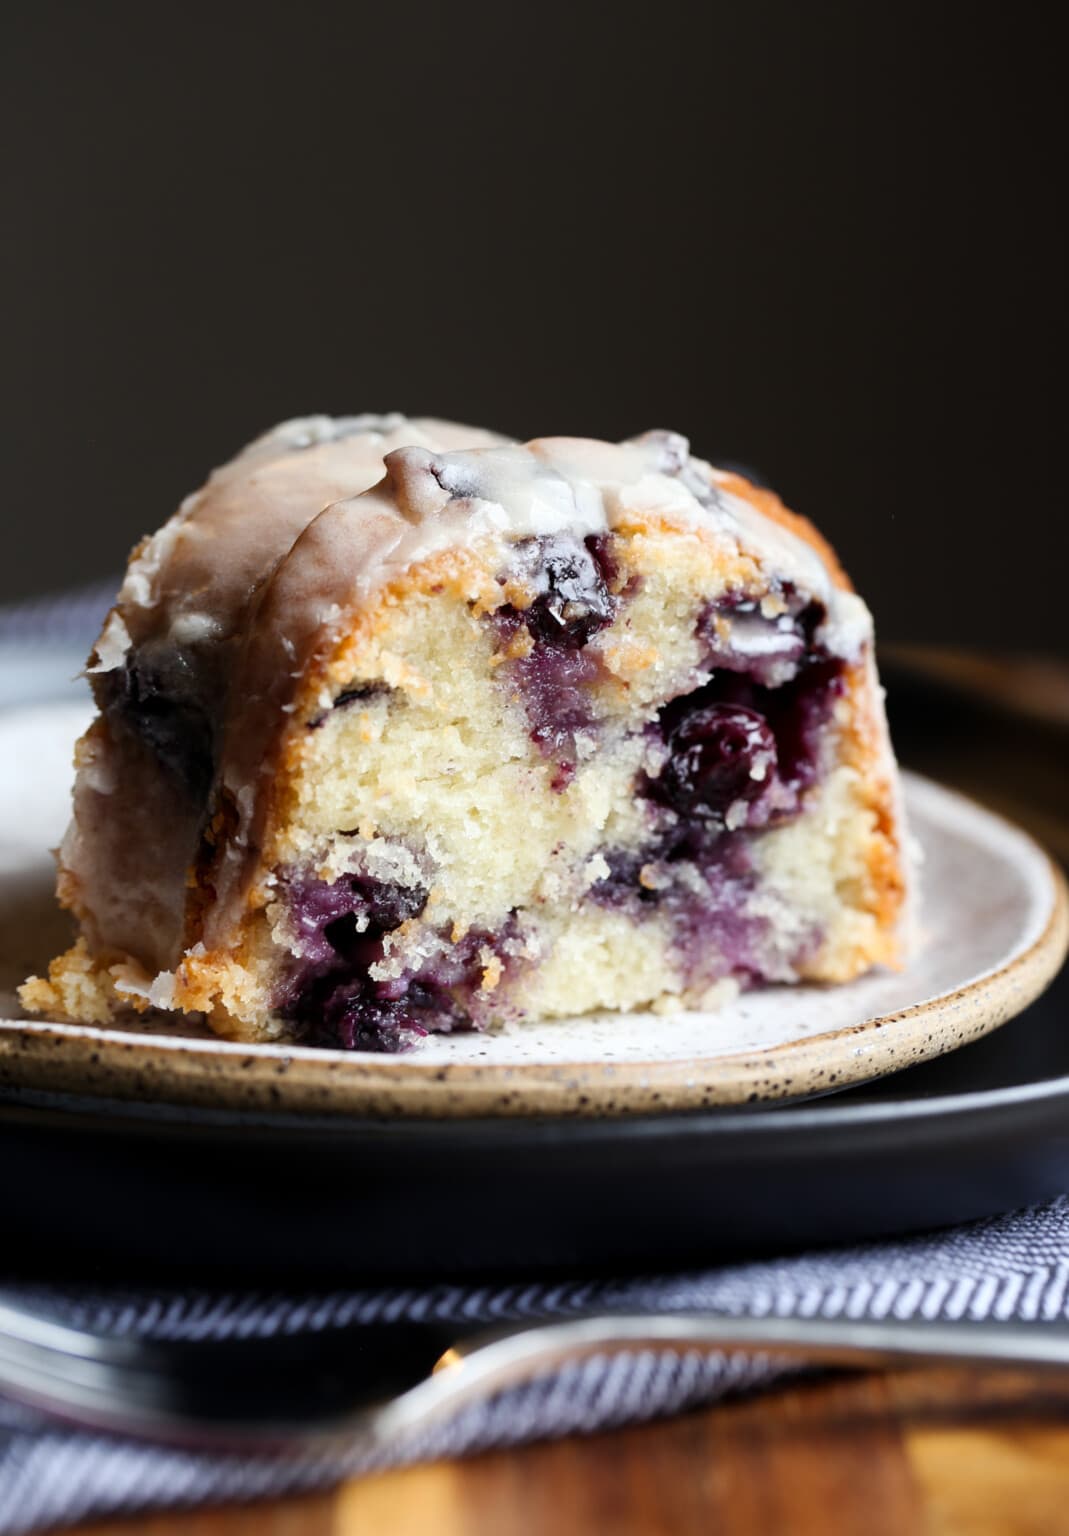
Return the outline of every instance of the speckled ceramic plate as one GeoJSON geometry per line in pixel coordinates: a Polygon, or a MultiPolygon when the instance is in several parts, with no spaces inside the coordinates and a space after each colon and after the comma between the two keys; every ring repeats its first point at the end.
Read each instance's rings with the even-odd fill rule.
{"type": "Polygon", "coordinates": [[[305,1113],[443,1117],[649,1113],[797,1097],[844,1087],[932,1058],[988,1033],[1025,1008],[1046,986],[1064,958],[1068,927],[1065,885],[1047,857],[1025,834],[959,796],[919,778],[907,777],[907,804],[912,830],[923,853],[918,952],[904,974],[874,973],[846,986],[774,988],[750,994],[718,1013],[596,1015],[486,1034],[431,1038],[401,1057],[274,1045],[249,1048],[165,1021],[100,1030],[21,1017],[12,987],[64,943],[64,921],[52,904],[48,848],[59,840],[66,817],[71,743],[84,722],[83,710],[51,705],[0,716],[0,1084],[163,1103],[305,1113]]]}

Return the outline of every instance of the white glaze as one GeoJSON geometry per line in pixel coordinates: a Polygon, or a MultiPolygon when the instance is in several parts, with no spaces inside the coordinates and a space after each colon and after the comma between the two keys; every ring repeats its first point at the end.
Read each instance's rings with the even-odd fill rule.
{"type": "MultiPolygon", "coordinates": [[[[482,429],[395,415],[298,418],[266,433],[218,470],[136,554],[88,668],[102,703],[131,654],[147,679],[162,668],[164,697],[173,683],[182,706],[209,723],[216,769],[215,796],[224,791],[237,816],[213,879],[217,899],[204,915],[203,936],[210,948],[225,943],[249,879],[279,744],[305,677],[377,591],[438,551],[479,546],[482,557],[506,567],[510,543],[534,536],[603,534],[637,515],[664,519],[684,529],[704,528],[728,538],[776,580],[824,603],[828,616],[821,638],[833,653],[856,659],[872,630],[862,601],[838,590],[817,551],[731,491],[725,477],[694,457],[680,435],[659,430],[622,444],[559,436],[517,445],[482,429]]],[[[101,726],[87,749],[75,793],[75,821],[63,845],[62,862],[79,895],[91,944],[136,954],[154,972],[173,968],[184,946],[188,870],[195,860],[205,817],[218,808],[182,800],[147,750],[101,726]],[[122,816],[114,814],[115,793],[122,795],[122,816]]]]}

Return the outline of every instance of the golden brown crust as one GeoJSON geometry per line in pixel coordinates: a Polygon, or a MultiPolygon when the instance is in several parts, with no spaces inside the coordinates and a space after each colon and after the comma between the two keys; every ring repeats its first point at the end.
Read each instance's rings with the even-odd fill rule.
{"type": "Polygon", "coordinates": [[[874,963],[900,969],[905,961],[906,938],[902,922],[907,896],[907,875],[895,767],[879,702],[878,687],[870,657],[846,669],[845,694],[850,706],[842,747],[842,762],[856,772],[859,799],[874,821],[864,852],[867,876],[858,906],[874,916],[877,935],[861,957],[844,956],[840,965],[821,969],[821,980],[846,980],[874,963]]]}
{"type": "Polygon", "coordinates": [[[111,1021],[120,1004],[109,969],[102,957],[91,954],[87,941],[82,935],[71,948],[49,963],[47,979],[32,975],[19,989],[20,1002],[28,1012],[45,1014],[51,1017],[93,1024],[106,1024],[111,1021]]]}
{"type": "Polygon", "coordinates": [[[724,472],[718,475],[718,482],[725,490],[747,501],[766,517],[795,535],[815,551],[826,567],[836,587],[844,591],[853,591],[853,586],[830,543],[807,518],[789,509],[774,492],[756,486],[744,477],[734,473],[724,472]]]}

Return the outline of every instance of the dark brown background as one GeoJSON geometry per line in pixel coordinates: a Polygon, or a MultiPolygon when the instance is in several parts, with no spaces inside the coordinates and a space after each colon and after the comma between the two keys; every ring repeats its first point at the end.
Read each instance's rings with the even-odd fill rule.
{"type": "Polygon", "coordinates": [[[314,410],[409,409],[483,422],[520,435],[559,431],[619,436],[657,424],[687,430],[700,453],[755,463],[792,503],[826,526],[890,637],[1064,646],[1064,500],[1057,452],[1064,416],[1064,101],[1052,5],[927,3],[547,4],[147,4],[40,0],[5,11],[1,89],[7,169],[2,410],[8,450],[0,599],[110,573],[135,537],[160,522],[208,468],[277,417],[314,410]]]}

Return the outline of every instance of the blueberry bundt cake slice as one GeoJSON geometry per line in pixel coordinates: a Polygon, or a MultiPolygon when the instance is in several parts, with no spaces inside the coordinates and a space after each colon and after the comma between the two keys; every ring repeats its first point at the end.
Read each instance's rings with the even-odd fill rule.
{"type": "Polygon", "coordinates": [[[426,1033],[609,1009],[711,1008],[742,987],[807,979],[839,982],[901,959],[904,870],[896,778],[873,661],[871,617],[818,533],[770,494],[690,456],[685,439],[661,430],[621,444],[557,437],[517,445],[478,430],[430,421],[360,417],[289,422],[247,448],[137,551],[88,665],[99,713],[78,748],[73,822],[60,853],[59,896],[81,922],[78,944],[22,989],[27,1008],[96,1023],[132,1006],[198,1012],[221,1034],[246,1040],[285,1038],[350,1049],[399,1049],[426,1033]]]}

